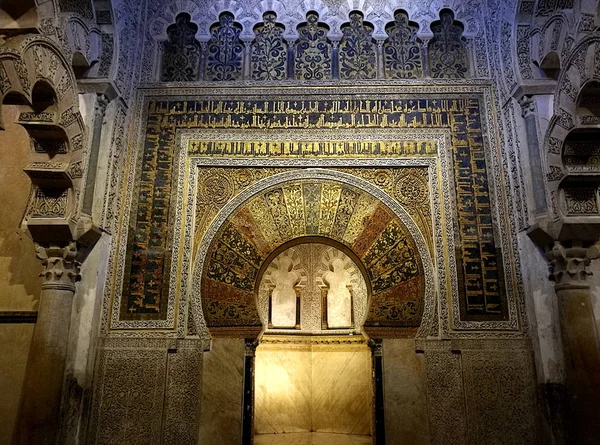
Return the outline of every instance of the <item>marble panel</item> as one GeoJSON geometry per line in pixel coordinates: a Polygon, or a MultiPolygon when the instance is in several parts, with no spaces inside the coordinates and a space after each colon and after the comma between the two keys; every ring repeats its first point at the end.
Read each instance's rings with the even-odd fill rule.
{"type": "Polygon", "coordinates": [[[367,345],[314,345],[313,350],[313,362],[312,373],[313,377],[312,408],[313,431],[318,432],[344,433],[358,435],[370,435],[372,420],[372,402],[371,353],[367,345]]]}
{"type": "Polygon", "coordinates": [[[373,438],[369,436],[352,435],[329,433],[314,433],[292,433],[280,435],[258,435],[254,437],[254,445],[373,445],[373,438]]]}
{"type": "Polygon", "coordinates": [[[427,378],[425,370],[425,355],[415,353],[415,342],[411,339],[385,339],[383,345],[384,397],[386,443],[394,444],[429,445],[429,423],[427,407],[427,378]]]}
{"type": "Polygon", "coordinates": [[[254,428],[255,434],[265,434],[299,432],[309,432],[338,433],[360,435],[370,435],[372,420],[372,387],[370,350],[365,344],[347,345],[327,345],[303,343],[288,343],[284,344],[262,344],[257,348],[255,367],[255,419],[254,428]]]}
{"type": "Polygon", "coordinates": [[[243,371],[245,347],[243,339],[237,339],[216,338],[212,340],[211,350],[203,355],[203,365],[199,444],[228,445],[241,443],[242,431],[242,405],[243,383],[243,371]]]}
{"type": "Polygon", "coordinates": [[[0,443],[5,444],[10,443],[16,423],[19,405],[29,352],[31,340],[35,324],[0,324],[0,361],[1,365],[0,370],[0,418],[0,443]]]}
{"type": "Polygon", "coordinates": [[[312,353],[310,344],[285,345],[261,345],[257,348],[255,366],[255,417],[254,430],[257,434],[300,432],[311,432],[312,353]]]}

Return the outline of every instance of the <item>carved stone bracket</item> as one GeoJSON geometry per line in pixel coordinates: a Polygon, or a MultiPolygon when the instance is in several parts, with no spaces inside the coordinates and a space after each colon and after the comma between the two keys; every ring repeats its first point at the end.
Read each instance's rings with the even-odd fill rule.
{"type": "Polygon", "coordinates": [[[600,247],[597,243],[589,247],[584,247],[581,242],[573,242],[572,247],[566,247],[563,243],[556,241],[551,249],[545,254],[550,263],[550,279],[555,282],[556,290],[575,289],[587,289],[589,286],[586,281],[587,276],[591,274],[589,267],[592,259],[596,259],[600,257],[600,247]]]}
{"type": "Polygon", "coordinates": [[[43,289],[67,290],[74,292],[75,288],[75,282],[80,279],[80,263],[77,259],[77,247],[75,242],[71,242],[64,246],[46,246],[36,245],[36,255],[42,262],[45,270],[39,275],[44,278],[43,289]]]}

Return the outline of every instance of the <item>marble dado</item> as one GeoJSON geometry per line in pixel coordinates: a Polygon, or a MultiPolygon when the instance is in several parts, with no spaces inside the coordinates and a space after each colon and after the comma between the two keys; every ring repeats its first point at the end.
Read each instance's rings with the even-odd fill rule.
{"type": "Polygon", "coordinates": [[[265,434],[312,431],[361,435],[370,435],[372,420],[372,400],[371,353],[367,345],[358,343],[340,345],[307,343],[275,344],[263,343],[257,348],[255,370],[255,419],[254,430],[256,434],[265,434]]]}

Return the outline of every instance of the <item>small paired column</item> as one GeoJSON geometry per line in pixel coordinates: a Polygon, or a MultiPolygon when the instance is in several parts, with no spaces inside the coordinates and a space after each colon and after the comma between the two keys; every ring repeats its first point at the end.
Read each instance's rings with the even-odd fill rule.
{"type": "Polygon", "coordinates": [[[55,445],[59,424],[61,393],[65,367],[75,283],[79,278],[80,264],[77,260],[77,250],[75,241],[63,246],[36,247],[38,257],[45,268],[41,275],[44,279],[40,296],[37,322],[34,330],[21,400],[19,420],[14,443],[21,445],[55,445]]]}
{"type": "Polygon", "coordinates": [[[385,445],[385,430],[384,407],[383,371],[383,341],[380,339],[372,339],[368,342],[372,353],[372,357],[374,405],[374,439],[373,443],[376,445],[385,445]]]}
{"type": "Polygon", "coordinates": [[[253,429],[254,407],[254,373],[256,349],[258,345],[258,341],[253,339],[245,339],[245,346],[244,369],[243,404],[242,437],[242,445],[252,445],[253,441],[253,429]]]}
{"type": "Polygon", "coordinates": [[[554,282],[559,305],[561,331],[565,356],[565,364],[568,407],[568,443],[581,445],[596,444],[600,435],[600,347],[587,276],[591,274],[589,267],[591,260],[600,257],[600,249],[597,244],[587,248],[580,242],[573,242],[569,248],[557,241],[546,255],[550,262],[551,278],[554,282]]]}

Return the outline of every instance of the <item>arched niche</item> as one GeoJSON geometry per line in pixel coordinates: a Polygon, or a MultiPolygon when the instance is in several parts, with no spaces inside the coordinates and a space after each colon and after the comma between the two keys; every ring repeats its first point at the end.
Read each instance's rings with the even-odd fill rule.
{"type": "Polygon", "coordinates": [[[544,78],[551,79],[556,81],[559,77],[561,68],[560,59],[557,53],[553,51],[547,54],[543,59],[539,65],[539,77],[544,78]]]}
{"type": "Polygon", "coordinates": [[[581,125],[591,125],[595,126],[600,125],[600,79],[597,78],[586,83],[580,92],[577,101],[577,106],[576,113],[581,125]]]}
{"type": "Polygon", "coordinates": [[[267,334],[295,333],[300,334],[339,334],[360,333],[367,317],[371,288],[367,272],[361,262],[352,251],[342,244],[328,238],[314,236],[297,238],[281,246],[272,253],[263,264],[258,276],[257,303],[259,316],[267,334]]]}
{"type": "Polygon", "coordinates": [[[261,269],[275,251],[287,243],[306,237],[317,236],[341,245],[355,256],[364,269],[373,291],[364,328],[368,335],[382,337],[414,337],[422,319],[430,321],[434,317],[435,295],[433,287],[433,265],[422,234],[407,212],[395,201],[379,189],[349,174],[318,169],[293,172],[291,180],[288,174],[277,174],[252,186],[227,204],[213,222],[199,248],[192,280],[192,315],[197,326],[206,325],[211,336],[242,336],[248,338],[259,334],[263,326],[256,303],[261,269]]]}

